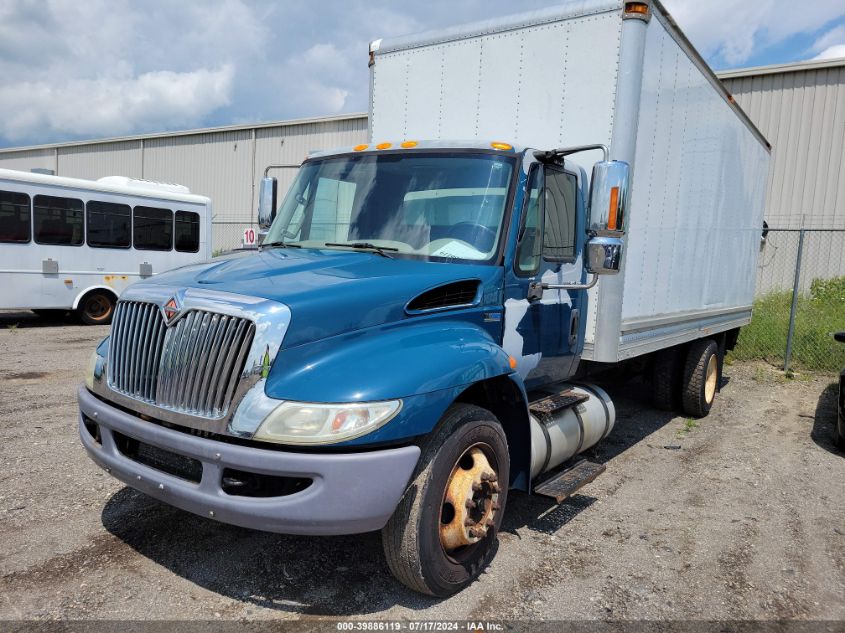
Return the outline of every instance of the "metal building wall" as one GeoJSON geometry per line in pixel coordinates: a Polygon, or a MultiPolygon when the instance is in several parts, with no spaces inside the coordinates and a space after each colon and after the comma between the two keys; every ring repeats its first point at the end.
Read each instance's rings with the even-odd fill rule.
{"type": "Polygon", "coordinates": [[[79,178],[95,179],[105,175],[118,175],[136,178],[141,178],[143,171],[141,146],[144,141],[140,140],[101,143],[85,145],[73,145],[56,148],[58,159],[58,175],[79,178]]]}
{"type": "Polygon", "coordinates": [[[845,228],[845,59],[755,68],[719,74],[727,88],[773,146],[772,159],[768,178],[766,219],[770,226],[782,228],[845,228]]]}
{"type": "Polygon", "coordinates": [[[24,171],[28,172],[35,168],[56,170],[56,148],[48,147],[49,148],[9,151],[5,153],[0,153],[0,168],[24,171]]]}

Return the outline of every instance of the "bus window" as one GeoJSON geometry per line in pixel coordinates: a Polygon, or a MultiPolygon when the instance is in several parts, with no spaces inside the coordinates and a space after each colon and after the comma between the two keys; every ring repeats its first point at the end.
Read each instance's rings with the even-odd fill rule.
{"type": "Polygon", "coordinates": [[[37,243],[51,245],[67,245],[78,246],[84,243],[84,235],[83,202],[77,199],[40,195],[35,195],[34,200],[34,238],[37,243]]]}
{"type": "Polygon", "coordinates": [[[96,201],[88,201],[87,206],[87,237],[88,245],[92,247],[111,248],[129,248],[131,244],[131,208],[127,205],[96,201]]]}
{"type": "Polygon", "coordinates": [[[0,191],[0,242],[26,243],[30,241],[30,198],[26,193],[0,191]]]}
{"type": "Polygon", "coordinates": [[[172,249],[173,225],[173,213],[168,209],[139,206],[135,206],[133,217],[133,243],[135,248],[141,250],[160,250],[167,251],[172,249]]]}
{"type": "Polygon", "coordinates": [[[183,211],[177,211],[175,214],[175,234],[174,239],[175,245],[175,249],[180,252],[198,252],[199,248],[199,233],[200,229],[199,214],[193,212],[183,211]]]}

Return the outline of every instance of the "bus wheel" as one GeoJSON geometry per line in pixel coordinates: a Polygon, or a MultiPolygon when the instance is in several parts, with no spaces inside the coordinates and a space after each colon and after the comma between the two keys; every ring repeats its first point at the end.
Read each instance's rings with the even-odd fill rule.
{"type": "Polygon", "coordinates": [[[501,425],[491,412],[460,402],[447,411],[440,425],[423,444],[421,456],[415,474],[403,498],[382,532],[382,539],[388,565],[394,576],[408,587],[419,592],[439,597],[451,596],[474,581],[494,556],[508,489],[509,457],[505,435],[501,425]]]}
{"type": "Polygon", "coordinates": [[[110,324],[114,310],[115,301],[113,295],[107,292],[101,291],[93,291],[84,296],[77,310],[80,318],[82,322],[88,325],[106,325],[110,324]]]}

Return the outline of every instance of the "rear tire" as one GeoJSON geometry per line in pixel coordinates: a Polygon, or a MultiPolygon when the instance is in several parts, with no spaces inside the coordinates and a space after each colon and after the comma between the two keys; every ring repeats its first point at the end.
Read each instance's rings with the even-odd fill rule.
{"type": "Polygon", "coordinates": [[[701,339],[691,343],[687,353],[682,382],[682,400],[683,410],[687,415],[697,418],[705,417],[709,413],[718,390],[719,371],[720,367],[719,349],[717,343],[711,339],[701,339]]]}
{"type": "Polygon", "coordinates": [[[505,434],[499,421],[489,411],[473,405],[458,403],[449,408],[438,427],[423,444],[420,459],[408,489],[382,532],[382,542],[389,568],[397,579],[412,590],[437,597],[447,597],[458,592],[477,578],[495,554],[499,529],[505,507],[509,477],[509,456],[505,434]],[[473,542],[452,546],[455,538],[473,542]],[[461,497],[463,491],[472,496],[461,497]],[[471,475],[477,468],[479,475],[471,475]],[[463,497],[465,503],[457,503],[463,497]]]}
{"type": "Polygon", "coordinates": [[[680,402],[681,362],[681,350],[676,347],[661,350],[654,354],[651,374],[652,386],[652,399],[655,407],[662,410],[669,411],[677,409],[680,402]]]}
{"type": "Polygon", "coordinates": [[[87,325],[107,325],[111,323],[115,304],[115,299],[113,295],[104,291],[92,291],[83,297],[77,309],[78,314],[82,322],[87,325]]]}

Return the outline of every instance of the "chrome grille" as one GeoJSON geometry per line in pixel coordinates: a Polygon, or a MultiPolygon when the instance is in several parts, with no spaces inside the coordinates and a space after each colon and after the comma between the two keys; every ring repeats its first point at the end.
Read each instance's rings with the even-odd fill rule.
{"type": "Polygon", "coordinates": [[[168,327],[158,306],[147,302],[119,301],[114,314],[109,351],[108,380],[112,389],[128,396],[174,411],[212,418],[224,416],[232,401],[254,334],[254,324],[247,319],[200,310],[189,310],[168,327]]]}

